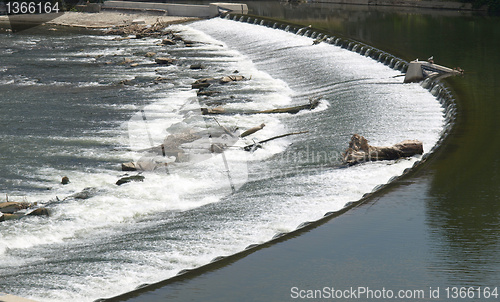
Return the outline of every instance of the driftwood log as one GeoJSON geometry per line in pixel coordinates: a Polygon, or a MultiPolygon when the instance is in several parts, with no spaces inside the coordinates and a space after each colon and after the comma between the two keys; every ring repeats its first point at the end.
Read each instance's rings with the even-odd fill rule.
{"type": "Polygon", "coordinates": [[[355,133],[351,138],[348,149],[345,151],[343,159],[345,164],[352,165],[369,161],[388,160],[394,160],[400,158],[413,156],[419,154],[423,154],[423,143],[417,140],[406,140],[389,147],[376,147],[369,145],[367,139],[355,133]]]}
{"type": "MultiPolygon", "coordinates": [[[[142,24],[134,23],[129,25],[118,27],[105,31],[105,34],[119,35],[126,36],[131,35],[135,35],[137,39],[145,37],[156,37],[164,35],[164,29],[169,25],[159,20],[158,20],[151,26],[146,25],[148,24],[142,24]]],[[[172,35],[175,33],[171,32],[169,33],[172,35]]]]}
{"type": "Polygon", "coordinates": [[[23,211],[34,207],[36,205],[31,203],[23,202],[11,202],[7,201],[5,202],[0,202],[0,222],[8,220],[13,220],[20,219],[26,216],[49,216],[49,210],[45,208],[37,208],[30,212],[23,211]]]}
{"type": "Polygon", "coordinates": [[[303,131],[299,132],[294,132],[280,135],[276,136],[248,145],[242,148],[246,151],[252,152],[259,148],[262,148],[262,144],[270,141],[273,140],[289,136],[301,134],[308,133],[308,131],[303,131]]]}
{"type": "Polygon", "coordinates": [[[312,110],[316,108],[319,104],[319,99],[314,99],[316,100],[310,100],[309,104],[301,105],[292,107],[284,108],[273,109],[260,111],[254,112],[257,113],[261,114],[274,113],[286,113],[295,114],[303,110],[312,110]]]}
{"type": "Polygon", "coordinates": [[[279,108],[259,111],[241,112],[232,111],[226,110],[222,107],[208,108],[200,108],[203,115],[215,115],[224,114],[228,115],[233,114],[269,114],[284,113],[295,114],[303,110],[312,110],[316,108],[319,104],[319,99],[314,100],[310,100],[309,104],[300,105],[291,107],[283,108],[279,108]]]}
{"type": "Polygon", "coordinates": [[[30,203],[24,202],[7,202],[9,201],[0,203],[0,212],[3,213],[12,214],[16,212],[21,210],[28,209],[32,206],[30,203]]]}
{"type": "Polygon", "coordinates": [[[265,126],[265,125],[263,122],[261,125],[251,128],[245,131],[241,134],[240,135],[241,138],[248,136],[258,131],[263,129],[265,126]]]}

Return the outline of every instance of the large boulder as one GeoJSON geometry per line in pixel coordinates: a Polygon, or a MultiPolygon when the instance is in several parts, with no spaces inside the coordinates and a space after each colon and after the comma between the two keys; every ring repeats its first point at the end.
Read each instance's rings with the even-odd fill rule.
{"type": "Polygon", "coordinates": [[[343,160],[345,164],[352,165],[368,161],[389,160],[393,160],[404,157],[410,157],[419,154],[423,154],[423,143],[417,140],[406,140],[389,147],[377,147],[369,145],[367,139],[355,133],[351,138],[348,149],[345,151],[343,160]]]}

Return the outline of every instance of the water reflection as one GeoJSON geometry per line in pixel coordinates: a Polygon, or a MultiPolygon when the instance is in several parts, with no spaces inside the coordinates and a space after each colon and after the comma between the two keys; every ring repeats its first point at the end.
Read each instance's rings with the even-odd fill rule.
{"type": "Polygon", "coordinates": [[[431,197],[427,205],[427,222],[430,231],[431,251],[436,254],[437,262],[431,264],[432,270],[438,274],[446,274],[451,284],[459,284],[485,286],[489,286],[500,281],[499,269],[500,263],[498,252],[500,245],[500,206],[498,202],[500,194],[498,187],[499,181],[498,177],[489,178],[488,172],[481,176],[477,175],[475,179],[465,176],[458,176],[451,180],[447,175],[438,172],[435,176],[430,192],[431,197]],[[450,181],[454,182],[454,185],[450,186],[450,181]]]}

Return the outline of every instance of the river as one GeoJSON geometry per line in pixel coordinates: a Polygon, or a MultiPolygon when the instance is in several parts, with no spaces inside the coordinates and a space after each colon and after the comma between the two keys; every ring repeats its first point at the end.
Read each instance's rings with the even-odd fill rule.
{"type": "MultiPolygon", "coordinates": [[[[324,43],[313,47],[310,38],[259,26],[220,19],[175,26],[185,38],[201,42],[192,49],[176,46],[164,50],[184,63],[159,69],[143,57],[147,50],[159,50],[155,39],[136,40],[126,43],[101,35],[36,32],[9,36],[1,41],[8,58],[2,71],[6,113],[2,136],[2,161],[7,173],[2,180],[3,192],[45,204],[56,214],[51,217],[4,222],[2,233],[2,291],[46,301],[87,300],[119,294],[143,283],[155,282],[175,275],[179,270],[201,266],[218,256],[226,256],[244,250],[247,245],[269,241],[274,234],[292,231],[301,223],[321,218],[326,212],[338,210],[414,164],[416,159],[388,164],[374,163],[341,170],[338,159],[353,132],[362,132],[374,144],[392,144],[411,135],[423,140],[427,152],[437,142],[444,125],[443,110],[436,98],[417,84],[401,85],[400,73],[364,56],[324,43]],[[181,109],[207,105],[207,100],[198,98],[189,85],[201,76],[221,76],[235,71],[252,79],[229,87],[212,103],[225,104],[233,110],[267,109],[303,103],[312,97],[321,97],[321,105],[311,112],[288,115],[253,117],[242,115],[220,117],[219,123],[246,128],[265,122],[266,126],[256,139],[307,129],[310,134],[274,141],[250,156],[237,148],[170,173],[145,173],[145,182],[116,187],[119,162],[140,158],[139,149],[161,142],[166,135],[188,126],[198,130],[217,126],[210,120],[181,109]],[[138,70],[104,62],[111,60],[117,62],[128,56],[140,62],[138,70]],[[69,196],[91,186],[91,196],[83,201],[71,196],[59,203],[53,196],[69,196]],[[68,188],[55,183],[65,173],[73,181],[68,188]],[[200,73],[186,67],[195,62],[208,65],[200,73]],[[159,75],[170,79],[167,83],[151,84],[159,75]],[[31,60],[17,64],[28,52],[31,60]],[[132,80],[133,85],[119,84],[122,79],[132,80]]],[[[443,299],[446,286],[493,286],[498,283],[496,198],[498,194],[498,176],[494,155],[496,112],[494,63],[498,56],[498,18],[368,10],[361,7],[301,6],[285,8],[264,2],[252,4],[256,13],[272,15],[265,5],[274,5],[276,16],[365,42],[407,60],[434,55],[436,62],[448,66],[459,66],[467,71],[464,77],[447,80],[457,97],[458,113],[454,127],[444,144],[423,166],[369,198],[366,203],[298,237],[258,251],[217,271],[205,271],[200,277],[172,283],[165,288],[139,297],[142,302],[150,299],[234,301],[291,300],[291,288],[370,286],[376,289],[426,289],[440,287],[443,299]]]]}
{"type": "Polygon", "coordinates": [[[292,6],[255,2],[251,6],[256,14],[283,19],[305,25],[311,24],[337,35],[343,35],[385,50],[406,60],[425,59],[433,55],[437,63],[447,66],[459,66],[467,71],[463,77],[450,78],[445,81],[454,92],[458,111],[453,129],[443,144],[426,164],[407,177],[397,181],[372,196],[367,203],[330,220],[320,226],[273,245],[264,247],[256,252],[208,269],[194,276],[158,285],[134,299],[132,295],[122,298],[127,301],[158,301],[167,298],[171,301],[185,301],[201,299],[205,301],[294,301],[316,290],[322,292],[316,297],[326,300],[340,290],[340,300],[347,299],[354,289],[365,293],[349,297],[364,301],[375,301],[374,295],[392,294],[397,298],[401,290],[408,300],[429,301],[448,301],[458,299],[468,301],[488,301],[497,298],[500,278],[499,248],[499,161],[495,153],[499,146],[497,141],[499,105],[499,80],[500,18],[457,12],[323,4],[307,4],[292,6]],[[372,296],[365,294],[372,289],[372,296]]]}

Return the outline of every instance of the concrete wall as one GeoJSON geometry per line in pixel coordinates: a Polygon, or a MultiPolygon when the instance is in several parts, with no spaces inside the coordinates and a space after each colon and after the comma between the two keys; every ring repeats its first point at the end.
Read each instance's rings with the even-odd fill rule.
{"type": "Polygon", "coordinates": [[[161,3],[143,2],[121,1],[105,1],[103,5],[103,9],[118,9],[141,10],[165,11],[167,15],[172,16],[197,17],[201,18],[214,17],[219,14],[219,7],[224,10],[234,10],[241,13],[247,13],[248,9],[246,4],[230,3],[212,3],[209,5],[199,5],[179,4],[161,3]]]}
{"type": "Polygon", "coordinates": [[[240,3],[226,3],[218,2],[216,3],[210,3],[210,6],[216,6],[221,9],[224,10],[228,10],[232,11],[236,13],[247,14],[248,12],[248,8],[246,4],[240,3]]]}

